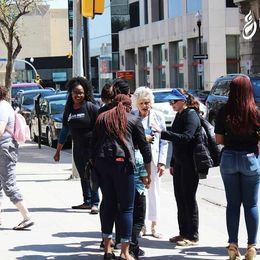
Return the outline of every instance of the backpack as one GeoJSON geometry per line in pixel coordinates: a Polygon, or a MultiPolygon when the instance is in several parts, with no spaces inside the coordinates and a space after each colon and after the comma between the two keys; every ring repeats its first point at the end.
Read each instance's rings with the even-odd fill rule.
{"type": "Polygon", "coordinates": [[[14,113],[15,113],[14,131],[12,135],[14,139],[15,140],[19,143],[23,143],[28,140],[31,140],[30,135],[30,131],[29,127],[26,123],[25,119],[19,112],[18,114],[19,109],[16,109],[14,113]]]}

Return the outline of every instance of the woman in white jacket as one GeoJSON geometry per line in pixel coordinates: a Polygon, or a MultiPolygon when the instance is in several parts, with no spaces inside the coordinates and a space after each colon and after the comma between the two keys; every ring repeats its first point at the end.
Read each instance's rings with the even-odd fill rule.
{"type": "MultiPolygon", "coordinates": [[[[160,112],[152,109],[152,106],[154,102],[154,96],[151,89],[147,87],[138,87],[132,97],[133,106],[134,106],[138,109],[134,113],[142,118],[142,123],[145,130],[147,141],[151,142],[152,159],[151,182],[150,188],[148,189],[146,199],[147,197],[147,203],[146,220],[151,221],[151,231],[152,235],[156,238],[160,238],[162,236],[158,232],[158,222],[160,215],[160,201],[159,197],[160,189],[160,178],[163,174],[165,170],[168,148],[168,142],[160,138],[160,134],[153,132],[152,125],[156,125],[165,130],[166,128],[164,115],[160,112]]],[[[143,234],[147,233],[145,225],[143,229],[143,234]]]]}

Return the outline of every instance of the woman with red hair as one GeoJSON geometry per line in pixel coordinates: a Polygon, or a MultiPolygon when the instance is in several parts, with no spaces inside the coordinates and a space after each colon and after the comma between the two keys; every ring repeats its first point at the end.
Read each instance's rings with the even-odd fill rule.
{"type": "Polygon", "coordinates": [[[104,241],[104,250],[105,252],[104,259],[115,259],[115,255],[112,252],[112,235],[113,225],[116,215],[118,214],[120,226],[121,250],[120,259],[125,259],[130,260],[134,259],[129,253],[129,246],[132,232],[133,212],[135,192],[134,173],[135,162],[134,151],[134,145],[137,145],[143,157],[147,172],[150,174],[151,151],[149,145],[146,141],[143,127],[140,118],[135,116],[130,113],[131,109],[131,99],[128,95],[119,94],[115,98],[111,109],[100,114],[97,119],[93,135],[93,157],[96,173],[99,177],[99,182],[102,194],[102,206],[100,210],[101,228],[104,241]]]}
{"type": "Polygon", "coordinates": [[[225,189],[227,202],[226,217],[228,234],[229,238],[228,242],[229,244],[228,249],[229,259],[241,259],[240,253],[238,247],[238,234],[241,204],[243,205],[245,214],[245,219],[248,237],[248,245],[245,260],[256,259],[256,243],[259,220],[258,207],[257,208],[260,177],[260,160],[258,147],[260,123],[260,114],[254,101],[253,92],[250,80],[246,75],[236,76],[231,82],[228,101],[220,110],[217,117],[215,129],[217,143],[224,145],[221,158],[220,169],[225,189]]]}

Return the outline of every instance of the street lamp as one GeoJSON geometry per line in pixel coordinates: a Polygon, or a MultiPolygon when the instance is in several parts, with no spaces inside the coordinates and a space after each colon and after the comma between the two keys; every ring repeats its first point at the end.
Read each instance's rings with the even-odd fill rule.
{"type": "MultiPolygon", "coordinates": [[[[201,14],[198,10],[195,16],[197,23],[198,28],[199,46],[199,55],[203,54],[202,53],[201,36],[201,32],[202,16],[201,14]]],[[[199,87],[201,91],[203,88],[202,82],[202,78],[203,68],[202,61],[200,58],[199,61],[198,71],[199,77],[199,87]]]]}

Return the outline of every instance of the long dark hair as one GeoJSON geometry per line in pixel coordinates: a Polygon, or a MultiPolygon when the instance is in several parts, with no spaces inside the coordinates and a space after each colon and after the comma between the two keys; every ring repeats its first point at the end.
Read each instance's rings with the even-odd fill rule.
{"type": "Polygon", "coordinates": [[[237,76],[231,81],[230,85],[230,89],[229,96],[226,106],[226,122],[231,130],[232,131],[240,134],[244,134],[248,133],[253,130],[254,127],[260,125],[260,116],[255,103],[254,99],[252,86],[250,80],[247,76],[237,76]]]}
{"type": "Polygon", "coordinates": [[[6,100],[8,92],[6,88],[4,86],[0,86],[0,102],[2,100],[6,100]]]}
{"type": "MultiPolygon", "coordinates": [[[[126,114],[129,109],[131,106],[131,100],[129,96],[122,94],[118,94],[113,101],[113,108],[109,110],[102,113],[98,116],[96,124],[99,125],[102,121],[105,125],[105,127],[108,134],[113,136],[119,139],[122,145],[123,144],[126,149],[127,147],[125,143],[125,135],[127,127],[127,116],[126,114]]],[[[103,129],[99,129],[99,131],[104,131],[103,129]]]]}

